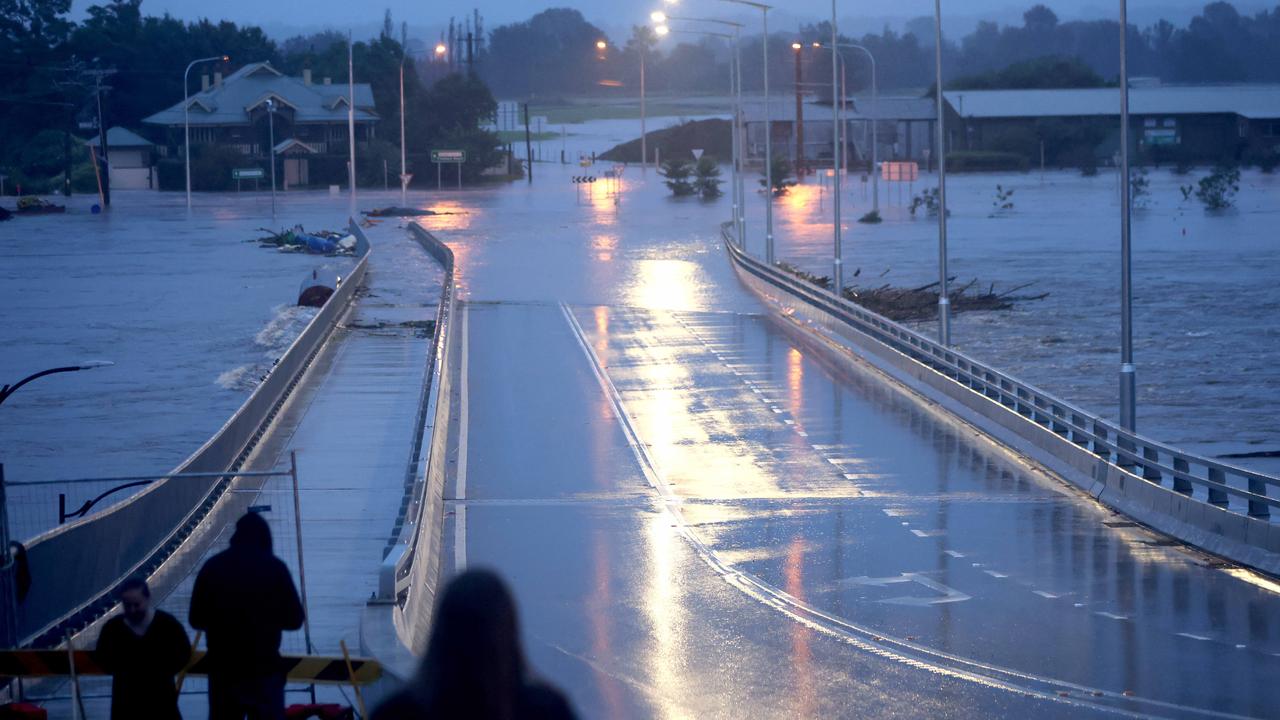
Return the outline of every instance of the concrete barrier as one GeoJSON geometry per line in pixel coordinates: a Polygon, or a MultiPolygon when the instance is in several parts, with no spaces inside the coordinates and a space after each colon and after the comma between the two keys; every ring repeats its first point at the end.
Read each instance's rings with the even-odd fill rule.
{"type": "Polygon", "coordinates": [[[392,675],[405,676],[425,649],[440,575],[444,488],[449,471],[450,418],[454,400],[454,380],[458,370],[459,335],[454,331],[456,308],[454,280],[454,258],[452,250],[415,222],[408,227],[415,239],[444,269],[445,275],[433,342],[428,359],[428,375],[420,408],[419,423],[409,469],[413,480],[396,537],[381,565],[378,597],[371,603],[361,620],[361,650],[380,659],[392,675]]]}
{"type": "MultiPolygon", "coordinates": [[[[174,552],[209,511],[230,482],[230,478],[170,478],[153,483],[135,495],[96,514],[41,534],[27,544],[32,576],[32,587],[18,614],[18,634],[25,646],[48,647],[60,644],[66,632],[80,629],[114,606],[114,590],[132,573],[148,573],[174,552]]],[[[348,276],[235,414],[201,447],[172,473],[233,472],[240,467],[329,335],[364,278],[370,253],[368,240],[353,220],[350,228],[364,252],[348,276]]]]}
{"type": "MultiPolygon", "coordinates": [[[[863,361],[1000,443],[1076,486],[1106,505],[1154,529],[1219,556],[1273,574],[1280,574],[1280,526],[1266,518],[1235,511],[1225,503],[1204,502],[1191,494],[1190,481],[1207,484],[1212,499],[1214,490],[1213,469],[1225,465],[1174,450],[1174,480],[1189,484],[1179,491],[1144,476],[1153,469],[1170,471],[1154,462],[1145,468],[1113,430],[1109,440],[1104,420],[1052,398],[1043,392],[954,351],[942,348],[921,335],[752,257],[736,246],[726,227],[724,239],[731,263],[743,283],[801,332],[849,362],[863,361]],[[1209,468],[1209,483],[1176,467],[1186,458],[1209,468]]],[[[1132,434],[1129,439],[1166,451],[1160,444],[1132,434]]],[[[1262,476],[1232,467],[1245,476],[1262,476]]],[[[1249,498],[1249,492],[1232,491],[1249,498]]]]}

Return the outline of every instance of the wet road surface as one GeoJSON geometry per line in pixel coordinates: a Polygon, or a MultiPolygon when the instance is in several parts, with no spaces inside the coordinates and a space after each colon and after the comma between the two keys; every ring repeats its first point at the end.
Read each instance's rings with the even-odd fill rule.
{"type": "Polygon", "coordinates": [[[446,571],[466,565],[494,566],[513,581],[534,665],[567,689],[586,716],[736,716],[747,708],[764,717],[871,716],[933,717],[1123,714],[1175,717],[1268,716],[1280,698],[1269,680],[1280,670],[1279,585],[1175,545],[1123,519],[885,382],[870,369],[848,369],[772,318],[727,274],[713,226],[646,237],[645,222],[600,221],[594,234],[572,226],[538,237],[513,234],[474,211],[459,232],[437,231],[457,251],[463,290],[464,381],[460,383],[458,481],[446,490],[446,571]]]}

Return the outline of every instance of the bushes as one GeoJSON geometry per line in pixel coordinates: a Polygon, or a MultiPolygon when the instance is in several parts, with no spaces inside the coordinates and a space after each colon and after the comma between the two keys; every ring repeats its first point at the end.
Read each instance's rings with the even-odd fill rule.
{"type": "Polygon", "coordinates": [[[1018,171],[1026,171],[1029,167],[1028,159],[1024,156],[1017,153],[990,151],[958,151],[947,154],[947,169],[954,172],[1018,171]]]}

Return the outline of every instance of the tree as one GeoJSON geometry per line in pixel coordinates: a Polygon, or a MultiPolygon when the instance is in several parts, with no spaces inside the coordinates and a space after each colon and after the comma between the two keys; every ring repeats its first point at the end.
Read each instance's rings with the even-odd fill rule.
{"type": "Polygon", "coordinates": [[[719,187],[722,183],[720,166],[713,157],[705,155],[697,161],[695,172],[696,176],[694,186],[699,195],[704,199],[713,199],[723,195],[719,187]]]}
{"type": "Polygon", "coordinates": [[[694,183],[690,178],[694,171],[691,163],[681,159],[671,159],[663,162],[658,173],[665,178],[664,183],[676,197],[689,196],[695,194],[698,190],[694,183]]]}
{"type": "MultiPolygon", "coordinates": [[[[794,186],[798,183],[792,176],[792,165],[784,155],[774,155],[770,167],[773,184],[772,195],[776,198],[787,193],[790,187],[794,186]]],[[[759,182],[761,187],[768,187],[768,178],[762,177],[759,182]]]]}

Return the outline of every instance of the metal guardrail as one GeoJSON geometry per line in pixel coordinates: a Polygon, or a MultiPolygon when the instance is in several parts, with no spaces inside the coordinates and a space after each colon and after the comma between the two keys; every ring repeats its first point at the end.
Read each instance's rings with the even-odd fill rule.
{"type": "Polygon", "coordinates": [[[1280,498],[1269,495],[1280,482],[1280,478],[1193,454],[1126,430],[1111,421],[1077,407],[1015,377],[936,342],[912,330],[750,256],[734,240],[731,223],[722,224],[722,236],[731,254],[741,267],[767,283],[781,286],[807,303],[842,320],[859,331],[1060,436],[1090,450],[1103,461],[1189,497],[1233,512],[1268,520],[1271,507],[1280,507],[1280,498]]]}
{"type": "Polygon", "coordinates": [[[410,223],[410,231],[427,252],[444,268],[445,273],[433,344],[429,351],[428,364],[430,372],[409,469],[415,479],[397,540],[386,560],[391,567],[393,579],[383,591],[383,600],[394,602],[398,630],[411,651],[420,654],[424,651],[440,563],[439,542],[443,489],[447,466],[448,429],[452,403],[452,371],[455,353],[452,326],[456,311],[456,295],[454,283],[454,254],[448,247],[416,223],[410,223]]]}
{"type": "MultiPolygon", "coordinates": [[[[32,581],[30,592],[18,612],[17,632],[23,643],[38,647],[57,645],[68,631],[78,630],[112,607],[114,590],[128,575],[153,569],[173,554],[204,518],[231,483],[227,478],[211,477],[207,479],[163,480],[152,484],[127,499],[85,518],[48,531],[27,542],[32,581]]],[[[242,466],[329,335],[363,279],[370,253],[366,251],[326,304],[299,335],[252,394],[216,434],[171,473],[175,475],[197,473],[232,474],[242,466]]],[[[368,248],[368,240],[353,220],[350,226],[360,248],[368,248]]]]}

